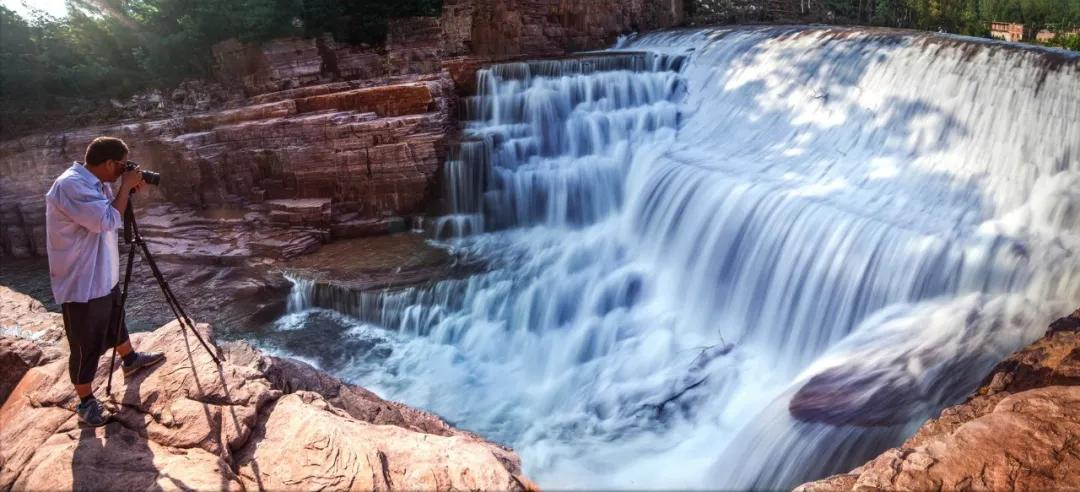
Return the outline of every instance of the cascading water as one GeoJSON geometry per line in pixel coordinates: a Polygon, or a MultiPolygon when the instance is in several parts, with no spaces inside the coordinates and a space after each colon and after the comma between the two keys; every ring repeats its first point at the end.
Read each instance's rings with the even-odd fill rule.
{"type": "Polygon", "coordinates": [[[360,344],[328,365],[340,375],[394,399],[434,411],[458,425],[512,446],[522,455],[526,472],[545,487],[780,488],[852,468],[911,433],[922,421],[970,391],[993,362],[1040,335],[1048,320],[1080,304],[1080,59],[1072,55],[934,35],[857,29],[743,28],[664,32],[624,40],[617,49],[564,60],[497,65],[478,73],[479,95],[470,99],[467,138],[445,166],[449,214],[434,221],[434,233],[457,252],[485,259],[485,272],[412,289],[362,293],[323,289],[299,279],[281,328],[299,328],[334,307],[343,340],[360,344]],[[802,394],[835,394],[836,405],[818,416],[802,407],[802,394]]]}

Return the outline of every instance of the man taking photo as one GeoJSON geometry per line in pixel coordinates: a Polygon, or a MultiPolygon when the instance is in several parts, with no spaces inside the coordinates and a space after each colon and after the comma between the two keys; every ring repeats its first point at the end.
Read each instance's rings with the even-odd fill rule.
{"type": "Polygon", "coordinates": [[[113,346],[120,355],[124,374],[128,376],[142,368],[165,360],[162,353],[137,353],[130,343],[123,312],[119,305],[119,257],[117,229],[123,226],[122,217],[127,208],[130,193],[138,191],[144,185],[139,168],[125,170],[129,149],[121,139],[99,136],[86,148],[84,163],[76,162],[56,179],[46,195],[46,212],[47,250],[52,290],[57,303],[61,304],[66,337],[70,348],[69,375],[80,401],[75,411],[81,423],[95,427],[105,424],[111,416],[93,395],[92,385],[100,356],[113,346]],[[119,189],[114,196],[109,184],[120,180],[119,189]],[[118,316],[119,327],[113,325],[118,316]]]}

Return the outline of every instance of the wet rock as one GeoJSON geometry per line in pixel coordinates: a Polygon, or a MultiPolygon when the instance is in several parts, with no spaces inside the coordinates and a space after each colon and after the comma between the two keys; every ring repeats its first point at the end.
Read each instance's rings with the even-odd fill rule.
{"type": "MultiPolygon", "coordinates": [[[[217,366],[192,334],[173,322],[152,332],[133,334],[133,343],[141,350],[164,352],[166,361],[130,377],[114,374],[112,392],[104,394],[108,365],[101,364],[94,382],[99,397],[118,412],[113,422],[99,429],[80,428],[73,410],[77,402],[67,377],[66,357],[38,362],[21,377],[0,411],[0,488],[22,490],[91,489],[106,483],[111,487],[136,489],[171,488],[238,490],[331,487],[338,488],[433,489],[478,489],[523,490],[518,458],[510,451],[445,425],[435,417],[420,412],[407,417],[407,407],[396,405],[297,362],[268,357],[243,344],[228,344],[223,351],[215,342],[208,324],[196,328],[223,362],[217,366]],[[348,411],[350,401],[397,411],[403,418],[395,423],[361,408],[348,411]],[[427,432],[420,421],[443,425],[427,432]]],[[[34,304],[7,289],[0,292],[0,303],[23,310],[4,314],[18,319],[41,320],[34,304]]],[[[54,332],[59,328],[53,324],[36,331],[54,332]]],[[[8,353],[0,351],[0,360],[8,361],[8,353]]],[[[6,375],[11,368],[5,365],[0,370],[6,375]]]]}
{"type": "Polygon", "coordinates": [[[892,379],[879,379],[878,374],[859,372],[860,368],[852,369],[844,367],[832,369],[814,376],[794,394],[789,403],[789,412],[795,418],[805,422],[818,422],[837,426],[854,425],[867,427],[895,425],[906,422],[911,416],[912,411],[922,399],[914,381],[899,381],[892,379]]]}
{"type": "Polygon", "coordinates": [[[275,389],[287,394],[303,391],[317,393],[330,404],[343,410],[354,418],[368,423],[392,425],[430,434],[449,436],[458,432],[441,419],[433,415],[382,399],[366,389],[346,383],[299,360],[266,355],[242,342],[233,342],[224,346],[228,358],[232,362],[257,369],[265,375],[275,389]]]}
{"type": "Polygon", "coordinates": [[[1040,333],[1037,327],[1046,314],[1033,313],[1018,299],[984,300],[978,297],[967,297],[945,307],[939,306],[917,314],[868,321],[871,326],[858,329],[823,358],[824,364],[813,368],[789,402],[789,413],[799,421],[841,426],[881,427],[905,424],[916,418],[925,418],[944,406],[958,401],[970,392],[970,385],[984,377],[987,371],[1014,347],[1037,338],[1040,333]],[[936,323],[950,326],[950,331],[928,329],[936,323]]]}
{"type": "MultiPolygon", "coordinates": [[[[481,270],[484,266],[475,261],[467,261],[448,254],[445,250],[429,245],[423,236],[410,233],[395,234],[335,241],[312,254],[294,258],[281,263],[282,269],[316,282],[317,303],[324,294],[327,299],[350,300],[342,304],[360,303],[363,293],[375,290],[392,289],[428,283],[447,278],[458,278],[481,270]],[[351,258],[350,262],[341,262],[339,258],[351,258]]],[[[345,305],[333,307],[349,312],[345,305]]]]}
{"type": "Polygon", "coordinates": [[[1080,332],[1070,329],[1080,318],[1080,310],[1069,316],[1055,321],[1044,337],[1009,356],[992,370],[981,386],[965,403],[947,408],[935,419],[930,419],[910,438],[900,446],[889,450],[848,474],[830,477],[800,486],[799,491],[969,489],[992,490],[1048,490],[1080,485],[1080,453],[1075,452],[1076,436],[1080,434],[1080,332]]]}

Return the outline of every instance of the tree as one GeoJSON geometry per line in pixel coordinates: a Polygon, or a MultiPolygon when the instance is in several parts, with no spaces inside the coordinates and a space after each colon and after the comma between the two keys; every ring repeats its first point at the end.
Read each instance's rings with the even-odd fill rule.
{"type": "Polygon", "coordinates": [[[90,97],[117,97],[150,87],[169,86],[187,78],[210,76],[213,64],[211,47],[222,40],[236,38],[244,42],[259,42],[278,37],[303,35],[314,36],[330,31],[339,41],[379,43],[385,39],[389,19],[402,16],[439,15],[441,0],[94,0],[67,0],[69,15],[62,19],[51,18],[40,11],[27,20],[0,5],[0,103],[6,111],[15,108],[42,108],[42,104],[60,104],[56,98],[77,96],[90,97]]]}

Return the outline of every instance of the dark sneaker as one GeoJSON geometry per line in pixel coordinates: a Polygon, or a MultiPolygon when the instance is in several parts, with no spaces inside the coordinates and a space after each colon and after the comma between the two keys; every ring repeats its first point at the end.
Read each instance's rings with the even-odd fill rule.
{"type": "Polygon", "coordinates": [[[164,354],[160,353],[148,353],[136,352],[136,359],[130,364],[122,364],[124,376],[129,376],[137,372],[143,368],[149,366],[156,364],[165,360],[164,354]]]}
{"type": "Polygon", "coordinates": [[[83,424],[90,427],[98,427],[107,423],[112,418],[112,413],[105,409],[96,398],[91,398],[85,402],[81,402],[76,406],[76,411],[79,421],[83,424]]]}

